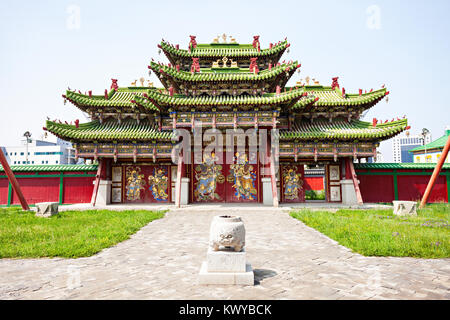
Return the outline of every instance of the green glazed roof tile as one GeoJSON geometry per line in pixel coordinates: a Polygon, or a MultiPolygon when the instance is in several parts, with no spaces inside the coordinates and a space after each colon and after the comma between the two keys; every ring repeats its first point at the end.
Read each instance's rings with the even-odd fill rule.
{"type": "Polygon", "coordinates": [[[413,149],[409,150],[409,152],[415,152],[424,151],[425,149],[429,150],[434,149],[443,149],[448,139],[448,137],[450,134],[450,130],[446,130],[446,132],[444,135],[437,139],[423,146],[420,146],[413,149]]]}
{"type": "Polygon", "coordinates": [[[315,139],[322,140],[336,139],[343,140],[353,139],[370,140],[391,137],[405,130],[407,126],[407,119],[400,120],[373,127],[372,123],[356,120],[349,122],[345,120],[336,120],[330,123],[329,121],[324,119],[325,120],[316,120],[312,123],[305,121],[295,124],[293,130],[280,130],[280,140],[298,139],[301,140],[311,140],[315,139]]]}
{"type": "Polygon", "coordinates": [[[117,120],[110,119],[101,124],[99,121],[94,121],[86,123],[80,124],[78,129],[72,125],[62,124],[50,121],[46,121],[46,127],[48,131],[65,140],[90,141],[112,141],[116,140],[145,141],[154,139],[161,140],[171,140],[172,136],[172,131],[160,131],[154,126],[145,121],[142,121],[138,124],[136,120],[132,119],[122,120],[120,124],[117,120]]]}
{"type": "MultiPolygon", "coordinates": [[[[436,163],[354,163],[355,169],[419,169],[428,169],[432,170],[436,167],[436,163]]],[[[450,170],[450,164],[445,162],[442,169],[446,170],[450,170]]]]}
{"type": "MultiPolygon", "coordinates": [[[[78,165],[60,164],[62,165],[14,165],[10,167],[13,172],[51,172],[72,171],[70,172],[79,171],[97,171],[97,165],[76,164],[78,165]]],[[[2,166],[0,164],[0,172],[4,171],[2,166]]]]}

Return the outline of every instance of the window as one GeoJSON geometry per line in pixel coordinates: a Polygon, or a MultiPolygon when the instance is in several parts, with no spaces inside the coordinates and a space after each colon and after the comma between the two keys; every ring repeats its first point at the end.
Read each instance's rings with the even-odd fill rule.
{"type": "Polygon", "coordinates": [[[14,161],[14,164],[16,164],[16,161],[14,161]]]}
{"type": "Polygon", "coordinates": [[[56,160],[56,164],[58,164],[58,160],[56,160]]]}
{"type": "Polygon", "coordinates": [[[20,155],[23,156],[24,154],[24,152],[21,152],[20,155]]]}
{"type": "Polygon", "coordinates": [[[44,164],[44,161],[42,161],[42,164],[44,164]]]}

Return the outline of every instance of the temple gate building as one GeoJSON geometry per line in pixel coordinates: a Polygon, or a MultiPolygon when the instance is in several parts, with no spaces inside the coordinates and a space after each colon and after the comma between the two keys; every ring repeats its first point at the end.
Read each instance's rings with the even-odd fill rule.
{"type": "Polygon", "coordinates": [[[380,141],[391,138],[408,128],[406,119],[366,122],[359,120],[362,114],[389,94],[386,88],[349,93],[339,84],[337,76],[330,80],[330,87],[308,77],[290,88],[285,85],[301,66],[297,61],[281,61],[282,55],[290,46],[286,39],[262,49],[257,35],[251,44],[239,44],[232,38],[227,42],[227,37],[217,38],[211,44],[199,44],[192,35],[187,50],[163,40],[158,46],[169,61],[168,65],[151,60],[148,67],[160,80],[165,88],[157,88],[143,80],[128,87],[118,87],[118,79],[112,79],[111,89],[102,95],[68,90],[62,97],[90,116],[92,122],[70,124],[47,120],[45,129],[63,139],[72,142],[78,157],[97,160],[100,164],[94,193],[98,195],[97,201],[101,203],[174,203],[245,202],[262,203],[277,206],[279,202],[305,202],[303,184],[305,164],[323,164],[325,168],[325,192],[327,202],[362,203],[357,179],[353,166],[354,160],[376,156],[380,141]],[[195,141],[194,133],[200,131],[223,134],[207,142],[203,141],[200,149],[205,149],[211,141],[221,142],[224,151],[194,153],[181,147],[186,140],[195,141]],[[244,148],[239,149],[234,136],[230,146],[226,132],[237,133],[244,132],[244,148]],[[184,128],[191,136],[180,137],[176,132],[184,128]],[[224,160],[231,155],[231,162],[224,160]],[[258,146],[258,155],[253,151],[258,146]]]}

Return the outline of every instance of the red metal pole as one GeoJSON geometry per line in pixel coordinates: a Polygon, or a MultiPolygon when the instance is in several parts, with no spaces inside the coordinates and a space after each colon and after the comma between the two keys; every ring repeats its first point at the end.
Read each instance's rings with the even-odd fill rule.
{"type": "Polygon", "coordinates": [[[26,200],[23,195],[21,191],[20,187],[11,169],[10,168],[5,156],[1,148],[0,149],[0,162],[4,170],[13,189],[17,195],[20,201],[23,210],[26,211],[30,210],[26,200]]]}
{"type": "Polygon", "coordinates": [[[421,202],[419,208],[423,208],[426,204],[428,200],[428,198],[431,193],[433,187],[439,175],[443,165],[447,157],[450,147],[450,135],[449,135],[445,146],[431,177],[428,184],[421,202]]]}
{"type": "Polygon", "coordinates": [[[97,172],[96,177],[94,188],[91,200],[91,205],[94,206],[95,206],[97,197],[100,180],[104,160],[100,159],[97,172]]]}

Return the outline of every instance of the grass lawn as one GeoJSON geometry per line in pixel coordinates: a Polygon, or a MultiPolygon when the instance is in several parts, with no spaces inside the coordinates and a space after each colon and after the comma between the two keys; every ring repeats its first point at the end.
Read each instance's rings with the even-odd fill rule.
{"type": "Polygon", "coordinates": [[[404,256],[422,258],[450,258],[450,204],[431,204],[423,209],[419,209],[417,217],[401,217],[393,215],[392,209],[375,209],[365,210],[341,209],[334,213],[326,211],[314,211],[306,209],[291,212],[291,216],[303,222],[354,251],[366,256],[404,256]]]}
{"type": "Polygon", "coordinates": [[[73,258],[90,256],[104,249],[127,239],[145,225],[152,221],[163,217],[165,212],[159,211],[135,210],[121,211],[98,210],[76,211],[65,211],[49,218],[36,217],[34,212],[24,212],[19,208],[0,208],[0,258],[24,258],[47,257],[58,257],[73,258]]]}

